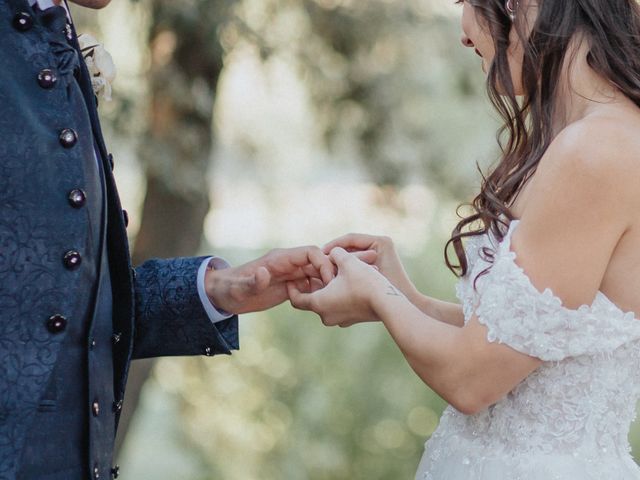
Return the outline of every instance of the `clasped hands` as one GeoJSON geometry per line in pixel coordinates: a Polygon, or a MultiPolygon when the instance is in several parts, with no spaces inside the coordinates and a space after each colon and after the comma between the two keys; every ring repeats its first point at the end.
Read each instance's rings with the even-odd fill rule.
{"type": "Polygon", "coordinates": [[[378,320],[375,305],[384,295],[403,295],[410,299],[416,292],[404,270],[390,238],[358,234],[349,234],[334,240],[322,248],[312,246],[273,250],[262,257],[238,267],[208,271],[205,282],[208,296],[216,306],[226,311],[237,314],[266,310],[288,300],[295,308],[312,311],[318,314],[325,325],[346,327],[358,323],[378,320]]]}

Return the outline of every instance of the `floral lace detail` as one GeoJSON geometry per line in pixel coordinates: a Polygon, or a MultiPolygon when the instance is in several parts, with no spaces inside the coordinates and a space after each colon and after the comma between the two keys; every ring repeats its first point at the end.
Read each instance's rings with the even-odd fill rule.
{"type": "Polygon", "coordinates": [[[583,305],[574,310],[564,307],[560,299],[548,288],[541,292],[535,288],[526,274],[515,262],[516,254],[510,248],[511,235],[519,221],[513,220],[501,243],[486,234],[467,244],[470,267],[467,275],[457,280],[456,293],[462,304],[466,322],[476,313],[479,322],[488,327],[487,340],[504,343],[521,352],[541,358],[546,362],[498,402],[477,415],[465,415],[450,407],[445,410],[438,428],[429,440],[416,478],[421,480],[572,479],[640,479],[640,469],[631,458],[627,437],[630,424],[634,420],[636,400],[640,397],[640,382],[636,379],[640,360],[640,323],[631,312],[624,312],[599,291],[591,305],[583,305]],[[490,264],[477,254],[488,241],[496,251],[491,270],[477,279],[477,291],[473,290],[472,279],[490,264]]]}
{"type": "Polygon", "coordinates": [[[518,351],[550,361],[587,354],[611,352],[626,342],[640,338],[640,321],[635,321],[634,312],[624,313],[612,303],[599,290],[591,305],[582,305],[577,309],[569,309],[563,306],[561,301],[548,287],[541,293],[535,288],[521,267],[515,263],[516,255],[510,248],[511,236],[520,220],[513,220],[504,238],[498,246],[495,261],[489,273],[480,277],[477,282],[479,303],[476,309],[478,321],[488,327],[488,340],[507,344],[518,351]]]}

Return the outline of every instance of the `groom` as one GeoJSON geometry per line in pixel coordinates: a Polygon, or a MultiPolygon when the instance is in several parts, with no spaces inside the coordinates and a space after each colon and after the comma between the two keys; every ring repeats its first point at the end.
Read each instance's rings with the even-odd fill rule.
{"type": "MultiPolygon", "coordinates": [[[[168,355],[225,355],[238,348],[237,318],[234,314],[271,308],[287,299],[286,281],[316,277],[327,283],[333,276],[333,265],[319,249],[311,247],[274,251],[241,267],[229,268],[218,258],[153,259],[134,269],[131,265],[126,234],[127,217],[121,208],[112,173],[113,160],[104,143],[89,74],[80,54],[76,33],[66,7],[49,0],[0,0],[0,480],[28,479],[49,480],[104,479],[118,477],[118,468],[111,465],[114,437],[121,411],[129,364],[132,359],[168,355]]],[[[80,4],[100,9],[109,0],[75,0],[80,4]]]]}

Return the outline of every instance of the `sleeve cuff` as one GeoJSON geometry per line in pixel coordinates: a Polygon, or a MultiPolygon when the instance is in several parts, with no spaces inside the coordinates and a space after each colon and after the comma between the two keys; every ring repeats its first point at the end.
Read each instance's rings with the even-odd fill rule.
{"type": "Polygon", "coordinates": [[[233,315],[221,309],[217,308],[209,298],[206,292],[205,285],[205,278],[206,270],[210,268],[221,269],[230,268],[230,264],[220,257],[208,257],[201,264],[198,271],[197,286],[199,298],[207,315],[212,322],[215,323],[231,318],[233,315]]]}

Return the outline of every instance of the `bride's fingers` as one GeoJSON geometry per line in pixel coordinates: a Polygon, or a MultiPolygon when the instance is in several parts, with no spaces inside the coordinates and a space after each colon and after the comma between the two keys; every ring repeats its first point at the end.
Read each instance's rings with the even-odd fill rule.
{"type": "Polygon", "coordinates": [[[310,264],[301,267],[302,274],[303,273],[306,278],[316,278],[320,279],[321,275],[314,265],[310,264]]]}
{"type": "MultiPolygon", "coordinates": [[[[308,266],[301,268],[301,273],[307,278],[312,279],[316,279],[320,281],[324,284],[328,284],[330,282],[325,282],[319,271],[312,265],[308,265],[308,266]]],[[[333,263],[331,263],[332,272],[333,274],[333,279],[338,274],[338,270],[337,266],[333,263]]]]}
{"type": "Polygon", "coordinates": [[[348,252],[340,247],[334,247],[329,254],[329,257],[333,263],[337,265],[339,269],[346,267],[348,263],[354,261],[355,255],[348,252]]]}
{"type": "Polygon", "coordinates": [[[372,265],[373,264],[377,261],[378,255],[376,251],[374,250],[366,250],[364,251],[358,251],[353,253],[357,258],[365,263],[372,265]]]}
{"type": "Polygon", "coordinates": [[[303,278],[305,279],[299,279],[294,281],[295,284],[297,289],[301,292],[306,293],[310,293],[312,292],[311,285],[311,279],[307,278],[303,278]]]}
{"type": "Polygon", "coordinates": [[[302,310],[313,311],[312,305],[313,303],[313,298],[311,293],[303,293],[294,282],[287,282],[287,290],[291,305],[295,308],[302,310]]]}
{"type": "MultiPolygon", "coordinates": [[[[318,279],[327,284],[327,275],[323,275],[323,272],[319,271],[317,267],[314,264],[310,263],[300,267],[294,276],[290,276],[290,280],[296,280],[300,278],[305,278],[312,279],[310,278],[318,279]]],[[[372,265],[377,261],[378,253],[374,250],[365,250],[361,251],[356,251],[352,254],[365,263],[372,265]]],[[[333,270],[333,276],[337,275],[338,271],[337,266],[332,263],[331,266],[333,270]]]]}
{"type": "Polygon", "coordinates": [[[280,258],[280,263],[284,262],[286,267],[292,266],[297,267],[293,273],[281,265],[279,265],[282,270],[281,276],[286,280],[291,280],[301,273],[306,273],[306,276],[320,277],[326,284],[334,278],[333,264],[321,250],[317,247],[300,247],[285,251],[286,257],[280,258]]]}
{"type": "Polygon", "coordinates": [[[324,283],[320,280],[316,278],[313,278],[309,280],[310,286],[310,292],[312,293],[317,291],[320,290],[325,287],[324,283]]]}
{"type": "Polygon", "coordinates": [[[333,248],[340,247],[346,250],[371,250],[376,240],[376,236],[361,234],[348,234],[333,240],[322,247],[322,251],[326,254],[329,254],[333,248]]]}
{"type": "Polygon", "coordinates": [[[326,255],[318,248],[317,248],[307,250],[307,255],[308,263],[314,266],[316,270],[320,273],[320,277],[324,283],[329,283],[335,276],[335,274],[332,263],[328,260],[326,255]]]}

